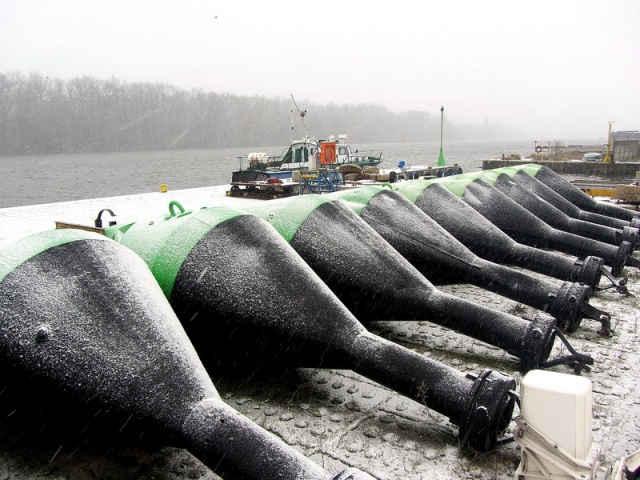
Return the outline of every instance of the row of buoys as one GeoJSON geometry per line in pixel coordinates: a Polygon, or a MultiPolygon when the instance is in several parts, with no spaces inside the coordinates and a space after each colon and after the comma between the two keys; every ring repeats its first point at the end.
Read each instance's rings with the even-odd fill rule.
{"type": "MultiPolygon", "coordinates": [[[[224,478],[330,478],[320,467],[222,403],[206,371],[227,368],[254,371],[269,363],[289,366],[350,369],[449,417],[458,428],[459,440],[483,452],[492,448],[510,422],[516,398],[514,379],[489,369],[468,375],[368,332],[364,327],[374,320],[428,320],[501,348],[518,358],[521,371],[563,363],[592,364],[592,358],[574,351],[560,330],[576,330],[584,317],[599,320],[607,331],[609,315],[588,304],[603,275],[618,275],[626,265],[638,267],[630,255],[638,235],[633,218],[616,218],[626,224],[607,225],[611,243],[569,232],[583,247],[572,258],[515,241],[516,229],[503,223],[498,229],[474,198],[497,199],[518,215],[534,215],[514,200],[517,185],[543,201],[520,177],[554,179],[553,192],[560,194],[559,181],[534,165],[519,170],[394,184],[393,188],[369,187],[322,196],[311,195],[281,200],[241,211],[225,208],[206,208],[194,212],[173,208],[163,220],[108,227],[105,232],[113,239],[77,231],[53,231],[30,237],[0,253],[0,358],[3,364],[75,397],[107,405],[158,426],[224,478]],[[489,309],[438,290],[433,284],[468,282],[541,310],[533,320],[489,309]],[[560,338],[572,353],[568,357],[548,360],[556,338],[560,338]],[[510,263],[554,278],[545,279],[509,268],[510,263]],[[608,254],[609,274],[595,252],[608,254]],[[149,281],[149,268],[157,282],[149,281]]],[[[580,207],[564,207],[562,212],[572,211],[575,219],[592,222],[580,207]]],[[[349,469],[334,478],[372,478],[362,472],[349,469]]],[[[562,237],[543,226],[543,239],[562,237]]],[[[597,212],[593,218],[609,218],[610,213],[597,212]]]]}
{"type": "MultiPolygon", "coordinates": [[[[353,209],[397,251],[403,256],[427,278],[436,284],[459,283],[470,283],[546,312],[555,317],[565,330],[575,330],[588,308],[588,300],[592,290],[599,281],[601,274],[597,267],[582,271],[577,275],[566,276],[567,280],[578,280],[587,284],[576,281],[567,281],[559,284],[480,258],[406,198],[397,192],[377,187],[365,187],[361,189],[341,192],[327,196],[342,200],[353,209]]],[[[598,266],[597,262],[589,263],[598,266]]]]}
{"type": "MultiPolygon", "coordinates": [[[[512,246],[514,241],[517,245],[527,245],[539,252],[541,248],[549,248],[580,257],[592,255],[603,258],[605,264],[610,267],[614,276],[620,276],[623,267],[634,260],[629,256],[632,250],[630,242],[623,242],[618,247],[552,228],[533,214],[481,179],[470,181],[456,177],[448,182],[439,182],[435,180],[420,180],[409,186],[400,185],[397,190],[406,196],[415,198],[416,205],[432,217],[437,216],[437,221],[446,228],[453,222],[457,227],[454,236],[464,239],[464,244],[481,252],[485,252],[486,243],[478,240],[473,234],[482,232],[490,245],[502,240],[504,251],[508,254],[502,261],[516,261],[520,248],[512,246]],[[444,221],[443,217],[457,210],[466,215],[464,221],[468,233],[461,232],[460,224],[454,220],[444,221]],[[475,228],[474,222],[482,222],[480,229],[475,228]]],[[[532,263],[541,263],[539,258],[532,263]]],[[[520,265],[524,267],[531,264],[525,263],[520,265]]]]}
{"type": "Polygon", "coordinates": [[[508,235],[519,243],[538,248],[551,248],[568,254],[582,257],[592,255],[602,258],[605,264],[610,267],[613,275],[618,276],[629,260],[632,249],[632,244],[626,240],[617,245],[613,245],[562,230],[553,227],[488,183],[481,178],[474,179],[463,175],[449,182],[440,184],[458,196],[475,210],[508,235]]]}
{"type": "MultiPolygon", "coordinates": [[[[395,274],[394,251],[374,252],[385,243],[355,245],[367,248],[363,254],[377,255],[384,263],[373,272],[372,261],[351,271],[335,271],[335,280],[347,276],[337,289],[326,276],[324,283],[275,229],[257,215],[226,208],[206,208],[193,212],[186,212],[149,223],[139,222],[106,230],[107,234],[139,254],[148,264],[192,340],[205,366],[231,361],[233,368],[254,370],[265,364],[277,363],[288,366],[350,369],[449,417],[459,428],[459,439],[482,451],[491,449],[509,422],[515,401],[510,392],[515,386],[514,380],[496,372],[486,371],[470,376],[369,333],[339,299],[355,307],[361,294],[360,304],[371,316],[376,308],[389,311],[387,304],[401,308],[403,301],[417,305],[432,292],[418,283],[422,280],[418,273],[406,280],[395,274]],[[393,275],[402,283],[400,297],[384,299],[391,291],[383,286],[374,299],[376,285],[363,292],[362,275],[383,278],[393,275]],[[342,291],[337,298],[329,287],[342,291]],[[431,393],[424,397],[425,388],[431,393]]],[[[554,333],[547,322],[540,321],[541,338],[532,339],[532,343],[539,343],[538,355],[543,356],[554,333]]],[[[331,253],[347,247],[335,234],[331,253]]],[[[521,342],[529,326],[527,322],[514,337],[521,342]]],[[[324,224],[324,231],[336,228],[340,221],[324,224]]],[[[482,337],[489,337],[479,323],[474,328],[482,337]]],[[[312,234],[297,241],[301,244],[315,241],[312,234]]],[[[429,317],[427,306],[421,306],[420,317],[429,317]]],[[[300,219],[301,210],[293,208],[290,213],[300,219]]],[[[340,269],[339,260],[328,268],[340,269]]],[[[411,313],[411,307],[401,315],[411,313]]]]}
{"type": "MultiPolygon", "coordinates": [[[[515,172],[522,172],[537,180],[569,201],[582,211],[610,217],[628,222],[632,226],[639,227],[640,216],[640,212],[631,210],[615,205],[596,201],[594,198],[586,194],[581,190],[548,167],[535,164],[526,164],[526,165],[515,167],[515,172]]],[[[499,169],[508,174],[512,174],[509,169],[499,169]]]]}
{"type": "MultiPolygon", "coordinates": [[[[540,368],[547,359],[554,341],[556,320],[541,313],[532,322],[484,307],[440,291],[428,280],[429,275],[420,273],[389,243],[342,202],[330,201],[331,195],[294,197],[278,204],[246,209],[250,213],[266,218],[286,239],[292,231],[289,240],[290,244],[332,290],[345,306],[362,322],[381,320],[428,320],[503,349],[520,358],[520,369],[525,372],[533,368],[540,368]]],[[[578,286],[580,301],[571,303],[570,309],[580,308],[589,287],[578,286]]],[[[442,261],[445,265],[449,257],[438,251],[442,261]]],[[[426,253],[434,259],[434,251],[426,253]]],[[[385,195],[389,190],[377,190],[385,195]]],[[[578,310],[569,314],[573,318],[578,310]]],[[[551,287],[550,292],[555,292],[556,288],[551,287]]],[[[395,230],[401,236],[402,230],[395,230]]]]}
{"type": "Polygon", "coordinates": [[[602,225],[578,218],[574,218],[546,201],[542,201],[538,195],[524,186],[517,183],[509,176],[498,171],[486,171],[477,178],[492,185],[502,193],[552,227],[556,229],[613,245],[620,245],[624,240],[634,245],[638,242],[638,229],[623,225],[622,229],[611,226],[602,225]]]}

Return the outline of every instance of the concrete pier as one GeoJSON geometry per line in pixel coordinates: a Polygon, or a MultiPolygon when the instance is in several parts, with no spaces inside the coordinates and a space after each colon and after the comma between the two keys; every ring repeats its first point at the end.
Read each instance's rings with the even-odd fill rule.
{"type": "Polygon", "coordinates": [[[522,160],[507,160],[495,159],[483,160],[481,169],[486,170],[532,163],[547,166],[557,173],[566,175],[587,176],[592,176],[622,180],[627,179],[631,182],[635,180],[637,171],[640,171],[640,162],[626,162],[614,163],[569,161],[565,162],[561,161],[535,161],[526,158],[522,160]]]}

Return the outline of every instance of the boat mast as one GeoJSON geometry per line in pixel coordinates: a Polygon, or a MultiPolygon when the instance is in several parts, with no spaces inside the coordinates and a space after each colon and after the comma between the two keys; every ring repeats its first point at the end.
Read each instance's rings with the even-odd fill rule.
{"type": "MultiPolygon", "coordinates": [[[[304,127],[305,133],[304,141],[305,140],[309,139],[306,123],[305,118],[304,118],[307,112],[307,110],[300,110],[292,94],[290,94],[294,105],[296,110],[302,121],[304,127]]],[[[292,130],[294,129],[293,118],[293,110],[291,110],[292,114],[292,130]]]]}

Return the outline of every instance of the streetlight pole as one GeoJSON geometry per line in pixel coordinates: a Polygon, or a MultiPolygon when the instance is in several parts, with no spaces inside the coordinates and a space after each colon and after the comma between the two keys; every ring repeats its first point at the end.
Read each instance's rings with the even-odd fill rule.
{"type": "Polygon", "coordinates": [[[439,157],[438,158],[437,166],[446,166],[444,158],[442,145],[443,143],[443,118],[444,106],[442,106],[440,110],[441,112],[441,132],[439,157]]]}

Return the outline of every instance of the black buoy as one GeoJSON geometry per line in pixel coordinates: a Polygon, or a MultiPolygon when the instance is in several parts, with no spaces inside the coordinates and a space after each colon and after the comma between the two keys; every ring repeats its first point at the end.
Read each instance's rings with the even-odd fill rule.
{"type": "Polygon", "coordinates": [[[202,209],[195,213],[175,210],[164,219],[148,223],[140,222],[107,230],[108,234],[138,253],[148,264],[184,326],[205,365],[218,366],[222,361],[234,368],[255,369],[275,363],[292,367],[348,368],[396,391],[450,418],[459,428],[459,440],[481,451],[491,450],[510,421],[515,401],[513,379],[489,370],[475,376],[463,373],[370,333],[365,329],[281,236],[263,219],[221,207],[202,209]]]}
{"type": "Polygon", "coordinates": [[[596,285],[602,274],[603,259],[590,256],[583,259],[571,259],[554,252],[542,250],[518,243],[442,185],[421,180],[416,180],[411,182],[401,182],[393,185],[393,189],[402,194],[479,257],[497,263],[517,266],[563,280],[591,285],[596,285]]]}
{"type": "Polygon", "coordinates": [[[439,183],[460,196],[464,201],[517,242],[538,248],[551,248],[572,255],[582,257],[593,255],[603,259],[605,264],[610,267],[612,275],[621,276],[625,265],[637,267],[635,258],[631,257],[632,247],[629,242],[622,242],[619,246],[611,245],[559,230],[552,227],[512,200],[497,189],[481,179],[464,179],[448,180],[439,183]]]}
{"type": "MultiPolygon", "coordinates": [[[[521,371],[543,367],[553,345],[555,320],[539,314],[532,323],[518,317],[478,305],[438,290],[373,229],[342,202],[329,201],[330,197],[305,195],[248,209],[252,213],[268,220],[358,319],[366,323],[381,320],[427,320],[501,348],[520,358],[521,371]]],[[[573,294],[579,297],[578,304],[582,305],[582,296],[589,291],[580,286],[573,294]]]]}
{"type": "Polygon", "coordinates": [[[595,240],[613,245],[620,245],[623,241],[627,241],[635,248],[640,239],[638,229],[628,226],[621,228],[615,228],[597,224],[584,220],[572,218],[527,188],[513,181],[511,177],[505,173],[490,170],[482,172],[478,177],[493,186],[519,205],[523,207],[553,228],[595,240]]]}
{"type": "Polygon", "coordinates": [[[531,175],[515,166],[495,169],[496,172],[504,173],[510,176],[514,182],[528,189],[566,214],[573,218],[587,221],[597,224],[619,229],[630,226],[634,228],[640,227],[640,218],[635,218],[630,221],[611,217],[581,209],[548,186],[541,182],[531,175]]]}
{"type": "Polygon", "coordinates": [[[556,318],[562,329],[570,331],[576,330],[584,316],[600,320],[600,314],[587,304],[592,287],[574,282],[563,282],[560,286],[552,282],[478,257],[465,246],[405,197],[387,188],[368,186],[325,195],[324,198],[341,199],[350,207],[393,247],[426,277],[435,284],[470,283],[546,312],[556,318]]]}
{"type": "Polygon", "coordinates": [[[620,219],[630,221],[640,217],[640,212],[630,210],[614,205],[598,202],[548,167],[534,164],[519,165],[519,169],[527,173],[546,185],[580,208],[584,210],[620,219]]]}
{"type": "MultiPolygon", "coordinates": [[[[171,442],[187,449],[223,478],[246,479],[283,478],[326,479],[332,477],[316,464],[227,405],[222,401],[178,320],[143,261],[129,249],[101,235],[82,231],[65,229],[49,231],[26,238],[0,251],[0,362],[4,370],[16,371],[24,381],[40,382],[43,400],[55,392],[109,409],[113,409],[155,427],[171,442]]],[[[369,475],[362,473],[351,478],[372,479],[369,475]]]]}

